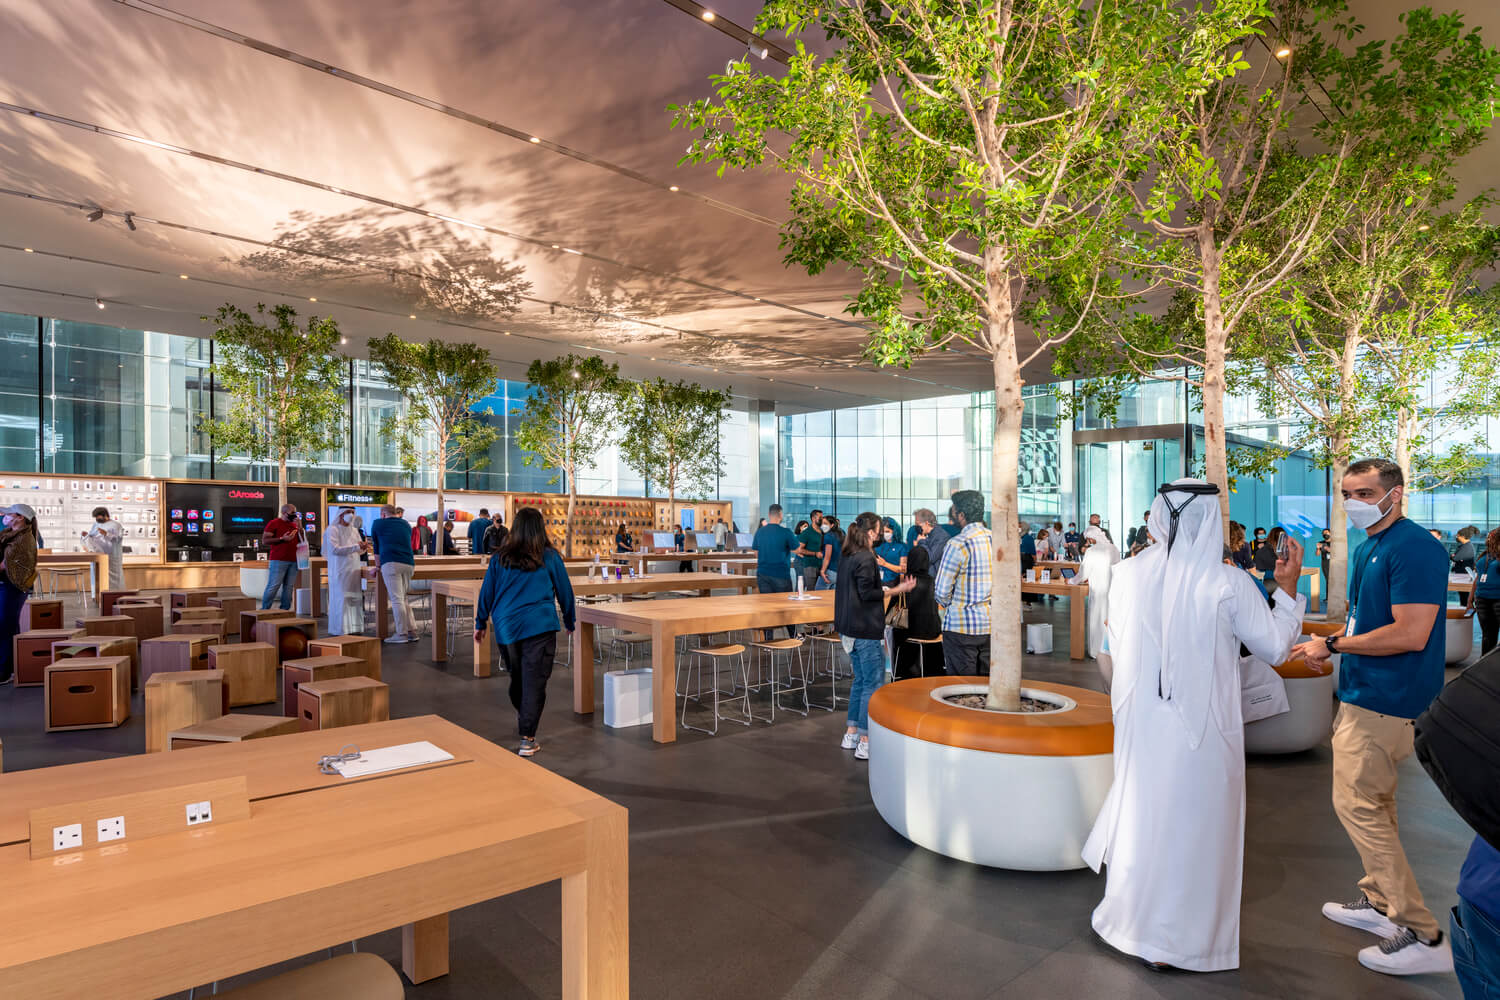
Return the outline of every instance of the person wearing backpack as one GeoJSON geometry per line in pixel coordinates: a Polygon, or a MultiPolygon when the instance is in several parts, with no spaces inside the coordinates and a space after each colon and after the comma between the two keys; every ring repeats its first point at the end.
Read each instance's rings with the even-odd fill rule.
{"type": "Polygon", "coordinates": [[[1475,564],[1475,584],[1471,594],[1470,607],[1475,611],[1481,630],[1481,655],[1488,653],[1500,642],[1500,527],[1490,531],[1486,537],[1484,551],[1475,564]]]}

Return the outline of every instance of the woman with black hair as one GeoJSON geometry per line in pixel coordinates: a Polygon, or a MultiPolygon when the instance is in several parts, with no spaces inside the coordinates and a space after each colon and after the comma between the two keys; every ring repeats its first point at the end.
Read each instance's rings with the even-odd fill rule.
{"type": "Polygon", "coordinates": [[[907,610],[907,628],[893,628],[894,658],[894,678],[901,679],[926,675],[942,675],[944,671],[943,649],[940,643],[923,647],[908,643],[907,639],[935,639],[941,635],[941,616],[935,601],[932,569],[928,551],[917,545],[907,555],[907,579],[913,581],[912,588],[905,598],[907,610]]]}
{"type": "Polygon", "coordinates": [[[561,606],[565,628],[570,635],[575,629],[575,600],[564,562],[547,537],[541,513],[534,508],[524,508],[517,512],[510,531],[490,561],[475,609],[475,642],[483,642],[486,628],[493,620],[495,637],[506,669],[510,672],[509,697],[518,714],[519,755],[531,757],[540,749],[536,734],[556,653],[557,608],[561,606]]]}
{"type": "Polygon", "coordinates": [[[0,533],[0,683],[10,681],[14,667],[13,639],[19,633],[21,612],[37,576],[38,537],[35,510],[25,503],[19,503],[3,509],[3,529],[0,533]]]}
{"type": "Polygon", "coordinates": [[[822,565],[815,590],[835,589],[842,555],[843,544],[845,536],[836,517],[829,516],[824,518],[823,533],[822,565]]]}
{"type": "Polygon", "coordinates": [[[847,726],[841,745],[843,749],[854,750],[856,759],[868,760],[868,703],[870,696],[883,680],[885,669],[883,648],[886,594],[906,593],[914,588],[910,578],[892,588],[883,588],[872,545],[882,523],[875,514],[866,511],[853,522],[844,541],[842,568],[836,574],[834,626],[847,643],[852,642],[850,656],[853,675],[848,700],[847,726]]]}

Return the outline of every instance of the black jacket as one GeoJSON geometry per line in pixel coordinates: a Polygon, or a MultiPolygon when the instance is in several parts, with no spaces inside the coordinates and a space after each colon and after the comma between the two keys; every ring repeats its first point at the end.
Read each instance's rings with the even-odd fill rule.
{"type": "Polygon", "coordinates": [[[843,555],[838,569],[835,591],[835,628],[840,634],[851,638],[880,640],[884,638],[884,599],[880,576],[873,553],[866,549],[843,555]]]}

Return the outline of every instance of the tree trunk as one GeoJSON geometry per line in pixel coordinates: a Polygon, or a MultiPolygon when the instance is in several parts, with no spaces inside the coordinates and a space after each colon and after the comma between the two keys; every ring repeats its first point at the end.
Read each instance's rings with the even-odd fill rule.
{"type": "Polygon", "coordinates": [[[1205,443],[1205,480],[1219,487],[1219,501],[1224,537],[1228,538],[1229,498],[1227,463],[1227,447],[1224,410],[1227,342],[1221,295],[1220,253],[1214,242],[1212,223],[1199,227],[1199,248],[1203,271],[1204,363],[1202,374],[1202,414],[1205,443]]]}
{"type": "Polygon", "coordinates": [[[442,530],[445,519],[445,494],[444,489],[446,476],[447,458],[446,442],[440,440],[437,451],[437,482],[436,486],[437,516],[438,522],[436,530],[437,541],[434,550],[436,554],[442,554],[444,541],[442,530]]]}
{"type": "Polygon", "coordinates": [[[995,403],[992,455],[990,516],[993,547],[991,612],[989,708],[1014,712],[1020,710],[1022,627],[1018,525],[1018,477],[1019,447],[1024,414],[1023,383],[1016,352],[1009,268],[1001,261],[986,261],[995,403]]]}
{"type": "Polygon", "coordinates": [[[288,503],[287,456],[284,454],[278,457],[278,517],[281,510],[288,503]]]}
{"type": "Polygon", "coordinates": [[[1402,406],[1397,409],[1393,461],[1400,467],[1405,485],[1401,502],[1405,514],[1406,498],[1413,490],[1410,447],[1411,429],[1411,412],[1407,407],[1402,406]]]}
{"type": "Polygon", "coordinates": [[[573,467],[570,465],[565,471],[568,484],[568,497],[565,527],[564,552],[566,557],[571,558],[573,554],[574,511],[576,498],[576,485],[573,467]]]}
{"type": "Polygon", "coordinates": [[[1347,615],[1348,537],[1344,504],[1340,485],[1349,463],[1347,455],[1347,443],[1341,436],[1336,439],[1345,451],[1336,452],[1331,466],[1332,484],[1329,525],[1330,529],[1329,578],[1323,582],[1326,592],[1325,610],[1329,621],[1343,620],[1347,615]]]}

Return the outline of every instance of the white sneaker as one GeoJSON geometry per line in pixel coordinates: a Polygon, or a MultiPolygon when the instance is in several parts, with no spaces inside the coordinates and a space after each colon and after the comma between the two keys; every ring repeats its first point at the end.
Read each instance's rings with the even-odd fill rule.
{"type": "Polygon", "coordinates": [[[402,634],[397,634],[388,637],[383,641],[388,644],[405,643],[410,641],[406,635],[402,634]]]}
{"type": "Polygon", "coordinates": [[[841,742],[841,749],[846,750],[851,750],[856,749],[858,742],[858,736],[856,732],[845,732],[841,742]]]}
{"type": "Polygon", "coordinates": [[[869,760],[869,745],[867,739],[860,739],[854,753],[855,760],[869,760]]]}
{"type": "Polygon", "coordinates": [[[1395,935],[1401,930],[1380,911],[1362,894],[1357,900],[1347,903],[1328,902],[1323,905],[1322,912],[1325,917],[1340,924],[1373,933],[1382,938],[1388,938],[1395,935]]]}
{"type": "Polygon", "coordinates": [[[1379,943],[1360,950],[1358,960],[1364,967],[1389,975],[1413,975],[1454,972],[1454,963],[1450,943],[1440,931],[1437,941],[1430,944],[1422,942],[1413,931],[1407,928],[1399,928],[1395,934],[1379,943]]]}

